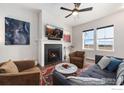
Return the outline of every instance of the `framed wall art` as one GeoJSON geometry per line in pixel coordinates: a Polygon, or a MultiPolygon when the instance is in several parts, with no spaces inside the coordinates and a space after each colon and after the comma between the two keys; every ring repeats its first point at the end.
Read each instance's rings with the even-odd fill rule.
{"type": "Polygon", "coordinates": [[[71,38],[70,34],[64,34],[64,41],[67,42],[71,42],[71,38]]]}
{"type": "Polygon", "coordinates": [[[5,45],[29,45],[30,43],[30,23],[29,22],[21,21],[16,19],[5,17],[5,45]]]}

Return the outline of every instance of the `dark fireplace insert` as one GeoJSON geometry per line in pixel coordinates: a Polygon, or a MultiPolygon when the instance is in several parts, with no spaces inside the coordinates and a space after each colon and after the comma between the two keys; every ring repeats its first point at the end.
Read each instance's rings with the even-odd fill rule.
{"type": "Polygon", "coordinates": [[[51,64],[55,62],[61,62],[62,60],[62,44],[45,44],[44,48],[45,46],[45,52],[44,50],[45,56],[45,65],[51,64]]]}

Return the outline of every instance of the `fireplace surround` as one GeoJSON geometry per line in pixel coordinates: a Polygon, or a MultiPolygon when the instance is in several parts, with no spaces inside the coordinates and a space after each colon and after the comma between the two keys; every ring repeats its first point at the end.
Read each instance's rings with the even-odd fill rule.
{"type": "Polygon", "coordinates": [[[44,55],[45,59],[45,65],[51,64],[57,62],[61,62],[62,60],[62,44],[45,44],[44,47],[44,53],[45,57],[44,55]]]}

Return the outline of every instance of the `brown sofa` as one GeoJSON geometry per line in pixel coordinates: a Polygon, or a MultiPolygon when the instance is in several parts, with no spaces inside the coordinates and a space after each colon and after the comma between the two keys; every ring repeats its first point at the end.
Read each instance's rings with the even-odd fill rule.
{"type": "MultiPolygon", "coordinates": [[[[14,61],[14,62],[16,65],[19,71],[19,73],[0,73],[0,85],[39,85],[40,83],[40,69],[36,66],[35,65],[35,61],[31,60],[26,60],[24,61],[14,61]]],[[[0,64],[0,65],[1,66],[3,63],[0,64]]]]}
{"type": "Polygon", "coordinates": [[[84,60],[85,56],[85,52],[83,51],[77,51],[69,54],[70,59],[70,63],[74,64],[79,68],[83,68],[84,60]]]}

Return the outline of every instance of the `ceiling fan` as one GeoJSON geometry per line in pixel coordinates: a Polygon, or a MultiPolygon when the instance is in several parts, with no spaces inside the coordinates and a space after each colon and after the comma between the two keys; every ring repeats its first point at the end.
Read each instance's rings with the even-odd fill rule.
{"type": "Polygon", "coordinates": [[[74,3],[74,7],[75,5],[74,9],[70,9],[62,7],[59,8],[63,10],[69,11],[72,12],[68,15],[64,17],[66,18],[72,15],[76,15],[80,13],[79,12],[91,11],[93,8],[94,7],[83,8],[85,9],[79,9],[79,8],[81,4],[82,3],[74,3]]]}

